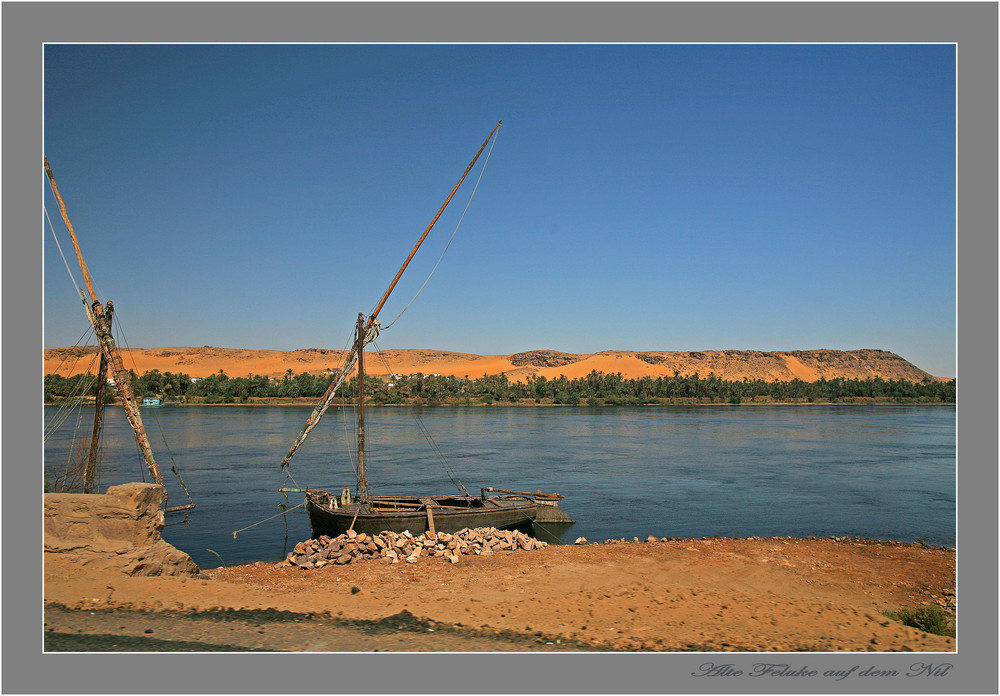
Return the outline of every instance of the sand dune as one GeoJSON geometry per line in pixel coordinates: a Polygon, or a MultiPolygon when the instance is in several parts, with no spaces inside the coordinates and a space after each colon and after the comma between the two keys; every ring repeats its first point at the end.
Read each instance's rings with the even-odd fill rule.
{"type": "MultiPolygon", "coordinates": [[[[370,354],[365,363],[370,374],[379,375],[423,373],[475,378],[503,373],[513,381],[525,381],[531,376],[582,378],[594,371],[634,378],[699,374],[702,378],[712,374],[728,380],[759,379],[770,381],[867,378],[902,379],[918,382],[933,377],[896,354],[881,350],[867,349],[846,351],[830,350],[783,351],[768,352],[737,350],[709,351],[606,351],[592,354],[573,354],[547,350],[538,350],[508,355],[479,355],[429,349],[395,349],[370,354]]],[[[140,374],[152,370],[187,374],[192,377],[204,377],[222,371],[231,378],[252,375],[280,376],[288,371],[317,373],[338,368],[344,357],[343,351],[314,348],[286,351],[204,347],[133,349],[123,355],[125,366],[140,374]]],[[[44,370],[46,374],[72,375],[96,370],[97,356],[95,347],[45,349],[44,370]]]]}

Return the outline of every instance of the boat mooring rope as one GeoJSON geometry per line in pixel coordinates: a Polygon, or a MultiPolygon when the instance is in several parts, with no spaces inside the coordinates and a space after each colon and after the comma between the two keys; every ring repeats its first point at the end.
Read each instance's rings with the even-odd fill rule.
{"type": "Polygon", "coordinates": [[[270,520],[283,515],[290,511],[298,508],[304,506],[307,502],[304,502],[294,507],[284,510],[277,514],[241,529],[232,532],[233,538],[236,539],[238,533],[246,530],[256,526],[270,520]]]}

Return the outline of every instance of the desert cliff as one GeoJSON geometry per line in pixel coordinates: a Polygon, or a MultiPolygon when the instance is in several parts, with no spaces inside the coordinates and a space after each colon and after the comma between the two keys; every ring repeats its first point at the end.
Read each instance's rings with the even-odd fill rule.
{"type": "MultiPolygon", "coordinates": [[[[610,374],[619,373],[626,379],[698,374],[703,377],[712,373],[726,380],[761,379],[769,382],[799,379],[808,382],[824,379],[900,379],[915,382],[936,378],[894,353],[877,349],[772,351],[726,350],[684,351],[606,351],[590,354],[573,354],[550,350],[536,350],[507,355],[480,355],[427,349],[389,349],[365,361],[370,375],[438,374],[473,378],[503,373],[512,380],[525,382],[529,376],[581,378],[594,371],[610,374]]],[[[134,348],[124,355],[125,366],[140,374],[153,370],[203,377],[222,371],[231,378],[252,375],[280,376],[291,370],[294,375],[303,372],[317,373],[339,368],[344,355],[343,351],[313,348],[288,351],[206,347],[134,348]]],[[[72,375],[97,370],[97,348],[85,347],[46,349],[44,355],[44,374],[72,375]]]]}

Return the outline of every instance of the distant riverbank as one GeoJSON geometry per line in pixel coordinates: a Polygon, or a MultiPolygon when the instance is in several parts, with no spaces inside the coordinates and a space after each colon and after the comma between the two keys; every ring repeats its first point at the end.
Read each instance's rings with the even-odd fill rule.
{"type": "MultiPolygon", "coordinates": [[[[374,405],[459,406],[487,405],[530,406],[534,405],[609,406],[735,404],[862,403],[955,403],[957,391],[956,381],[885,379],[880,377],[820,379],[813,381],[726,380],[714,374],[629,379],[619,374],[593,372],[583,377],[549,379],[531,376],[526,382],[513,381],[504,374],[475,378],[419,374],[386,379],[365,375],[365,401],[374,405]]],[[[336,379],[332,374],[290,373],[276,380],[260,374],[234,378],[221,373],[204,378],[153,370],[131,378],[132,393],[140,397],[156,397],[165,402],[206,405],[223,404],[262,404],[291,405],[316,403],[336,379]]],[[[83,373],[68,378],[55,374],[44,375],[43,392],[46,403],[54,403],[60,399],[96,396],[98,390],[93,376],[83,373]]],[[[345,380],[336,390],[334,404],[356,400],[359,386],[356,375],[345,380]]]]}
{"type": "MultiPolygon", "coordinates": [[[[714,406],[721,407],[744,406],[761,406],[864,405],[926,405],[955,406],[955,402],[922,397],[878,398],[856,397],[837,400],[810,400],[804,399],[779,401],[765,398],[750,399],[737,402],[706,398],[662,399],[650,402],[625,402],[611,403],[599,399],[594,403],[563,404],[550,400],[521,399],[516,401],[489,402],[465,400],[453,401],[433,401],[409,400],[399,403],[382,403],[375,401],[366,401],[366,407],[407,407],[430,408],[450,407],[467,408],[610,408],[644,406],[714,406]]],[[[268,407],[291,407],[314,408],[318,399],[279,398],[263,398],[235,399],[231,401],[196,400],[163,402],[162,406],[145,408],[182,407],[192,406],[247,407],[255,408],[268,407]]],[[[52,406],[94,403],[94,397],[70,397],[47,401],[45,405],[52,406]]],[[[332,401],[332,406],[346,406],[354,403],[339,399],[332,401]]],[[[118,402],[105,405],[113,407],[122,405],[118,402]]]]}

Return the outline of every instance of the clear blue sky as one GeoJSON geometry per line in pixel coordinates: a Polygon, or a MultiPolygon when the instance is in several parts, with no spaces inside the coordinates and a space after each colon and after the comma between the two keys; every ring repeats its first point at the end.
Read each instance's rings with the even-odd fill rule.
{"type": "MultiPolygon", "coordinates": [[[[223,45],[50,45],[45,48],[45,149],[91,271],[104,297],[113,301],[131,347],[200,346],[285,349],[345,346],[358,311],[369,312],[497,119],[504,123],[471,208],[436,273],[412,308],[378,342],[381,348],[424,348],[498,354],[545,348],[580,353],[612,349],[663,350],[889,349],[939,377],[955,375],[955,48],[950,45],[569,45],[565,46],[223,45]]],[[[45,231],[45,347],[75,345],[88,326],[47,225],[45,231]]],[[[383,324],[394,318],[426,279],[454,229],[479,174],[478,165],[428,238],[382,313],[383,324]]],[[[45,204],[67,253],[72,250],[40,168],[45,204]]]]}

